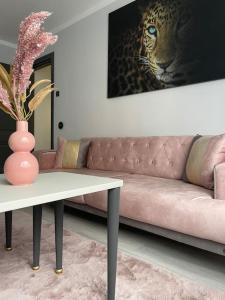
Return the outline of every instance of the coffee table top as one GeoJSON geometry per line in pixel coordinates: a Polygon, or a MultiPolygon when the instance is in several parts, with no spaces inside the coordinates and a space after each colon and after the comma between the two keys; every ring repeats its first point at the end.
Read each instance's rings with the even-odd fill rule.
{"type": "Polygon", "coordinates": [[[120,187],[123,185],[123,181],[118,179],[84,175],[62,172],[54,172],[52,173],[44,173],[39,175],[36,181],[32,185],[24,186],[13,186],[8,184],[4,178],[4,175],[0,175],[0,213],[2,212],[19,209],[36,205],[53,202],[59,200],[82,195],[111,189],[120,187]]]}

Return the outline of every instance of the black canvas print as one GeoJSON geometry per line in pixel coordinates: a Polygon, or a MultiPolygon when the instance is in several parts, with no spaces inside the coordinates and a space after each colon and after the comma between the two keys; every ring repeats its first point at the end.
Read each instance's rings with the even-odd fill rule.
{"type": "Polygon", "coordinates": [[[109,14],[108,81],[108,98],[162,89],[196,83],[225,78],[225,0],[137,0],[109,14]]]}

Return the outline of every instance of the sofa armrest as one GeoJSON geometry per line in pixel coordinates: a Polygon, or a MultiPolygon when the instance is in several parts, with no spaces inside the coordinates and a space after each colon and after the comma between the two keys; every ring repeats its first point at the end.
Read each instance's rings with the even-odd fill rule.
{"type": "Polygon", "coordinates": [[[217,165],[216,165],[214,169],[214,198],[216,199],[225,200],[225,162],[222,163],[217,165]]]}
{"type": "Polygon", "coordinates": [[[36,150],[38,151],[34,151],[33,153],[36,157],[39,163],[39,169],[42,170],[46,170],[53,169],[55,168],[55,164],[56,152],[55,150],[36,150]]]}

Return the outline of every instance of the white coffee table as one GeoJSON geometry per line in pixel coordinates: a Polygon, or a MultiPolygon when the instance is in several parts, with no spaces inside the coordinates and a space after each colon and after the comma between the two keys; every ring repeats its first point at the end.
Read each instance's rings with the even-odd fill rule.
{"type": "Polygon", "coordinates": [[[12,214],[13,209],[14,210],[33,206],[33,269],[39,269],[40,247],[41,232],[42,212],[42,204],[55,202],[55,231],[56,253],[56,273],[62,273],[63,229],[63,199],[101,191],[108,190],[108,240],[107,244],[108,250],[108,276],[107,280],[108,286],[108,300],[115,299],[116,270],[117,264],[118,231],[119,223],[119,204],[120,188],[123,184],[122,180],[103,177],[91,176],[62,172],[48,173],[40,174],[37,180],[34,184],[27,186],[10,186],[5,180],[3,175],[0,175],[0,213],[5,211],[6,221],[6,248],[11,249],[12,214]]]}

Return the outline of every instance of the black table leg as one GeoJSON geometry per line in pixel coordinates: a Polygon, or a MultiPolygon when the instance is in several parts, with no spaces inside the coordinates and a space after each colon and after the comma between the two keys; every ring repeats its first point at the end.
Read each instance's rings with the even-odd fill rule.
{"type": "Polygon", "coordinates": [[[41,233],[42,215],[42,205],[38,205],[33,207],[33,262],[32,269],[34,270],[38,270],[40,267],[40,247],[41,233]]]}
{"type": "Polygon", "coordinates": [[[56,266],[55,273],[57,274],[61,274],[63,271],[62,261],[63,251],[63,224],[64,208],[64,204],[63,200],[59,200],[61,201],[56,201],[54,206],[55,218],[55,238],[56,258],[56,266]]]}
{"type": "Polygon", "coordinates": [[[5,234],[6,238],[5,249],[7,251],[11,251],[12,249],[12,211],[8,211],[6,212],[5,213],[5,234]]]}
{"type": "Polygon", "coordinates": [[[108,234],[107,238],[108,268],[108,284],[107,299],[110,300],[114,300],[115,298],[116,275],[117,265],[117,256],[118,240],[119,218],[119,212],[120,192],[120,188],[116,188],[108,191],[108,234]]]}

